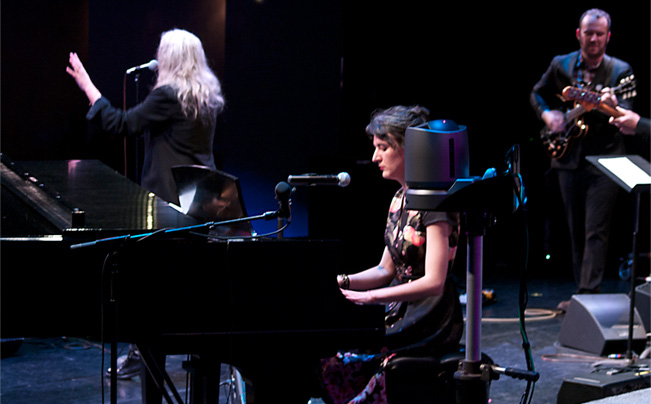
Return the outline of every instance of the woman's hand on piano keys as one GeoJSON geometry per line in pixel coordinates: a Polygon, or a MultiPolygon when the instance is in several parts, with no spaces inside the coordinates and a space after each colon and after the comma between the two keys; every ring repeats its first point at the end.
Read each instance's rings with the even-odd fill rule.
{"type": "Polygon", "coordinates": [[[363,291],[358,291],[346,289],[340,289],[345,298],[354,303],[359,305],[368,304],[373,304],[377,303],[375,300],[373,290],[363,291]]]}

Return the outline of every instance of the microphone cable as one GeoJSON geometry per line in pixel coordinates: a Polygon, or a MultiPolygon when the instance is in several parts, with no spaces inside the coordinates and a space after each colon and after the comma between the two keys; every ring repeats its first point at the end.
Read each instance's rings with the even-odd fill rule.
{"type": "MultiPolygon", "coordinates": [[[[518,314],[520,331],[527,370],[535,373],[535,366],[531,350],[531,345],[526,330],[525,319],[526,309],[528,302],[528,293],[526,279],[527,270],[528,271],[530,240],[527,211],[527,198],[524,189],[525,189],[521,174],[517,168],[517,164],[513,164],[519,162],[519,145],[513,145],[507,153],[505,159],[507,166],[506,174],[513,176],[513,189],[515,198],[514,215],[521,211],[524,236],[524,256],[521,265],[519,294],[518,299],[518,314]]],[[[535,388],[535,382],[528,379],[525,390],[521,398],[520,403],[528,404],[532,401],[535,388]]]]}

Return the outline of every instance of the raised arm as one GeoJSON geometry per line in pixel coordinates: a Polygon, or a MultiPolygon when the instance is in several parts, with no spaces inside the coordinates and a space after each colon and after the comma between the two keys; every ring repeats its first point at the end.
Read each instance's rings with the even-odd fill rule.
{"type": "Polygon", "coordinates": [[[71,51],[69,58],[70,66],[66,66],[67,73],[74,78],[78,86],[87,96],[91,105],[93,105],[101,96],[100,92],[93,83],[85,69],[77,54],[71,51]]]}

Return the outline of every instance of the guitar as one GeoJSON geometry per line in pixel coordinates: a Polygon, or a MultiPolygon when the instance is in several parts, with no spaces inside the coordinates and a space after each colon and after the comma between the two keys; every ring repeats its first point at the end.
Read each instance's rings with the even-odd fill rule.
{"type": "MultiPolygon", "coordinates": [[[[589,128],[580,117],[585,113],[594,109],[610,116],[618,117],[622,115],[619,111],[604,102],[603,97],[606,93],[601,93],[590,91],[576,87],[568,86],[563,89],[561,97],[562,101],[574,101],[575,104],[573,108],[565,112],[564,117],[564,125],[556,131],[552,131],[546,128],[541,131],[541,139],[546,152],[551,158],[558,159],[564,156],[571,147],[573,140],[583,136],[587,133],[589,128]]],[[[624,100],[636,96],[635,86],[636,86],[634,75],[621,79],[619,85],[613,88],[609,89],[608,93],[615,95],[620,95],[624,100]]]]}

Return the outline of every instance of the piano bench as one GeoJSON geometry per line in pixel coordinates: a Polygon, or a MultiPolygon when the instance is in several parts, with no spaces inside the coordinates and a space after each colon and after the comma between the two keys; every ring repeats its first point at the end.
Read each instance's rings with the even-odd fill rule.
{"type": "MultiPolygon", "coordinates": [[[[439,357],[426,356],[422,357],[396,357],[390,360],[385,369],[386,379],[387,399],[388,403],[433,404],[456,404],[456,382],[454,375],[465,356],[463,348],[458,351],[449,353],[439,357]]],[[[482,363],[493,363],[491,358],[482,353],[482,363]]]]}

